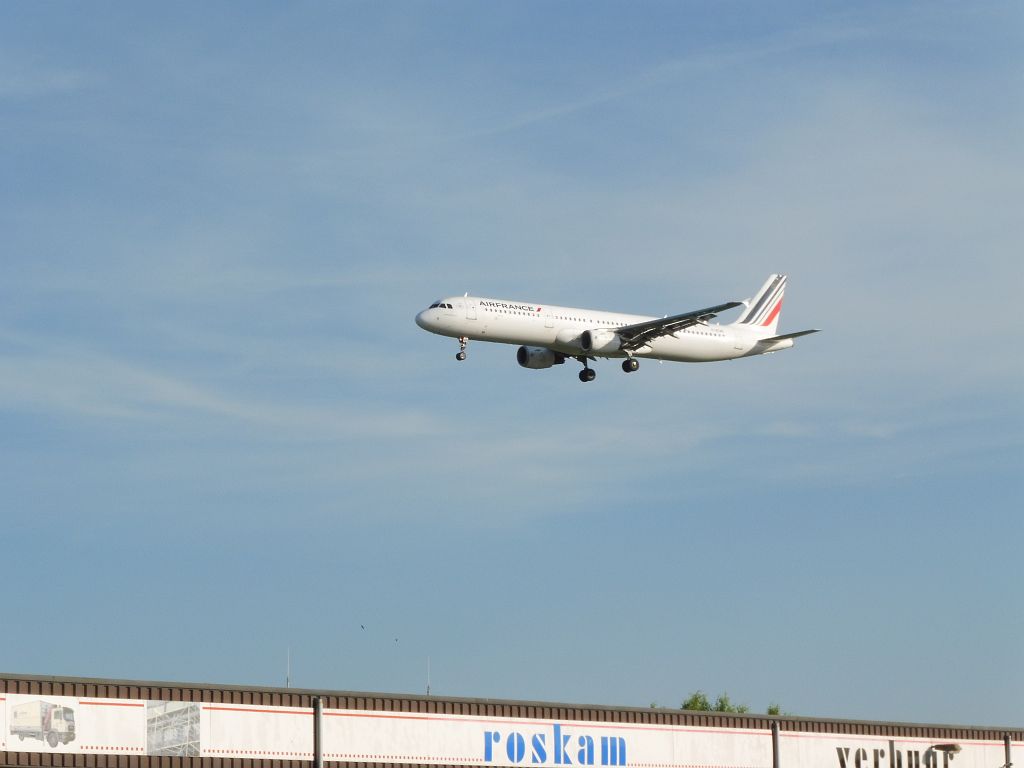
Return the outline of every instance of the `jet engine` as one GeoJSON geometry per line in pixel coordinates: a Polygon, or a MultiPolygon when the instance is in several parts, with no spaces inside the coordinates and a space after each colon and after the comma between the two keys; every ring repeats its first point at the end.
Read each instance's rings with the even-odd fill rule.
{"type": "Polygon", "coordinates": [[[621,351],[621,340],[618,334],[610,330],[602,329],[596,330],[585,330],[581,336],[580,341],[583,351],[589,354],[613,354],[621,351]]]}
{"type": "Polygon", "coordinates": [[[531,369],[544,369],[549,368],[556,364],[561,364],[565,362],[565,356],[546,348],[540,347],[522,346],[517,349],[517,360],[520,366],[531,369]]]}
{"type": "Polygon", "coordinates": [[[574,351],[580,349],[581,341],[581,334],[578,329],[570,328],[565,328],[558,331],[556,335],[556,341],[559,346],[568,348],[574,351]]]}

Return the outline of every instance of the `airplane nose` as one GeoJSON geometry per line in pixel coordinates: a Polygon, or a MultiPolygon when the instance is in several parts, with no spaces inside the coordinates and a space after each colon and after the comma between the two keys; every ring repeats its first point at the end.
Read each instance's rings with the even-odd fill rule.
{"type": "Polygon", "coordinates": [[[420,327],[426,330],[429,330],[428,322],[426,316],[427,312],[428,311],[424,310],[416,315],[415,320],[416,324],[420,327]]]}

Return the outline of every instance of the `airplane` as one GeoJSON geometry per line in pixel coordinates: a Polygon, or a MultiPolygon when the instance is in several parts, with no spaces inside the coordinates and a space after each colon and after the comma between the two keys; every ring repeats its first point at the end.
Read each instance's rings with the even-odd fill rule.
{"type": "Polygon", "coordinates": [[[732,301],[693,311],[659,318],[588,309],[546,305],[465,295],[440,299],[416,315],[415,322],[429,332],[459,339],[458,361],[465,361],[468,340],[520,345],[515,356],[520,366],[530,369],[546,369],[572,358],[584,365],[578,376],[581,382],[594,381],[597,372],[588,364],[598,358],[623,358],[622,369],[627,373],[638,371],[640,358],[686,362],[720,361],[769,353],[792,347],[796,338],[820,331],[816,328],[776,336],[787,276],[773,273],[754,297],[744,301],[732,301]],[[740,306],[746,307],[735,322],[725,325],[708,323],[720,313],[740,306]]]}

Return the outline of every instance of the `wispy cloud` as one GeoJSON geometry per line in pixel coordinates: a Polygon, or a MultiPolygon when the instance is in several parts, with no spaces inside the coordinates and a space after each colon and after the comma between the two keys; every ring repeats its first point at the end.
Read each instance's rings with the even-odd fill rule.
{"type": "Polygon", "coordinates": [[[926,22],[932,15],[923,9],[910,7],[890,10],[882,19],[877,13],[862,15],[853,10],[813,23],[806,23],[755,39],[748,39],[733,43],[710,45],[664,61],[595,88],[589,93],[512,117],[488,127],[457,135],[456,140],[460,141],[499,135],[625,100],[636,95],[692,79],[710,76],[720,72],[754,66],[760,62],[819,49],[863,43],[868,40],[906,39],[908,34],[923,39],[941,40],[949,37],[930,30],[926,22]]]}
{"type": "Polygon", "coordinates": [[[5,348],[0,353],[0,409],[37,411],[57,418],[118,420],[176,426],[186,431],[211,427],[211,423],[266,431],[278,439],[330,440],[385,439],[424,435],[437,429],[434,419],[423,411],[410,407],[359,405],[335,402],[319,407],[278,399],[268,400],[237,393],[227,394],[212,386],[198,384],[186,377],[158,370],[112,356],[93,352],[83,346],[11,333],[0,334],[5,348]]]}
{"type": "Polygon", "coordinates": [[[96,87],[99,81],[95,75],[87,71],[78,69],[52,68],[24,63],[13,62],[8,59],[5,65],[0,67],[0,98],[31,98],[44,97],[74,92],[96,87]]]}

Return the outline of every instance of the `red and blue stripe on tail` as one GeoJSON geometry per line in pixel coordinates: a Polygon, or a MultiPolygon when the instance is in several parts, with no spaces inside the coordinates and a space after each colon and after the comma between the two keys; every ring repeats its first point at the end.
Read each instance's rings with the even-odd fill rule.
{"type": "Polygon", "coordinates": [[[769,335],[774,334],[778,324],[787,279],[785,275],[773,274],[768,279],[758,293],[746,303],[748,308],[735,323],[758,327],[769,335]]]}

